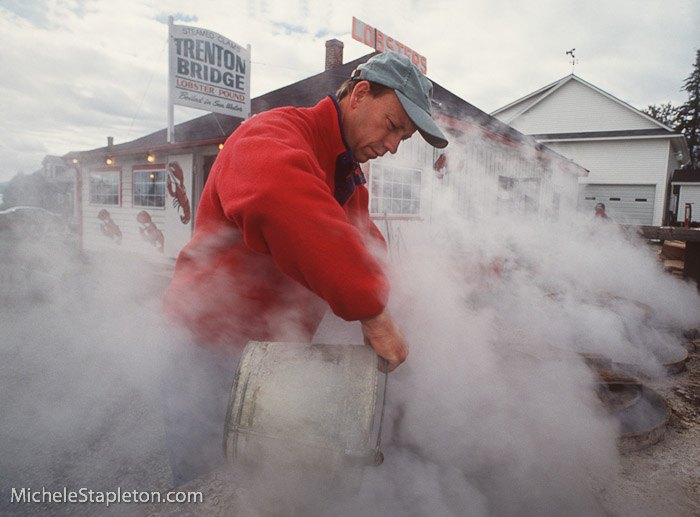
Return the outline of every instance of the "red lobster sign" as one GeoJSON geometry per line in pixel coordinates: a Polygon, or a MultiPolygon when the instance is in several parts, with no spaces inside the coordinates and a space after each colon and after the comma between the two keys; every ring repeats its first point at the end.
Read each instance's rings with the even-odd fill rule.
{"type": "Polygon", "coordinates": [[[180,219],[183,224],[187,224],[190,220],[191,216],[190,206],[186,191],[184,180],[184,173],[178,162],[169,162],[168,167],[167,188],[169,193],[173,199],[173,206],[180,211],[180,219]]]}
{"type": "Polygon", "coordinates": [[[147,211],[143,210],[137,214],[137,220],[140,224],[139,228],[139,232],[143,239],[151,244],[158,249],[161,253],[164,252],[164,236],[163,234],[152,221],[150,214],[147,211]]]}
{"type": "Polygon", "coordinates": [[[111,215],[107,209],[101,209],[97,216],[100,221],[100,228],[103,235],[109,238],[117,244],[121,244],[122,240],[122,233],[118,225],[112,220],[111,215]]]}
{"type": "Polygon", "coordinates": [[[435,162],[433,166],[435,172],[438,179],[442,179],[447,173],[447,169],[448,161],[446,153],[442,153],[435,162]]]}

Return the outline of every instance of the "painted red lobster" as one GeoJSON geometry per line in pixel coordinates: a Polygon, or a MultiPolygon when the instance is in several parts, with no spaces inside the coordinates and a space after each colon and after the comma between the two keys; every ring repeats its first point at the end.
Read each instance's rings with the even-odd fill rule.
{"type": "Polygon", "coordinates": [[[447,155],[444,153],[439,156],[439,157],[434,164],[433,168],[436,173],[436,178],[441,179],[446,175],[447,159],[447,155]]]}
{"type": "Polygon", "coordinates": [[[101,209],[97,216],[100,221],[100,227],[103,235],[110,238],[112,240],[117,244],[121,244],[122,238],[122,234],[118,226],[114,222],[111,218],[109,211],[105,209],[101,209]]]}
{"type": "Polygon", "coordinates": [[[144,210],[143,210],[137,214],[137,220],[141,225],[139,231],[143,239],[156,247],[160,252],[164,252],[164,238],[163,234],[152,221],[150,214],[144,210]]]}
{"type": "Polygon", "coordinates": [[[181,222],[186,225],[190,220],[191,214],[189,201],[188,199],[184,182],[184,173],[178,162],[170,162],[168,165],[168,169],[167,186],[169,194],[173,197],[173,207],[181,209],[182,212],[180,216],[181,222]]]}

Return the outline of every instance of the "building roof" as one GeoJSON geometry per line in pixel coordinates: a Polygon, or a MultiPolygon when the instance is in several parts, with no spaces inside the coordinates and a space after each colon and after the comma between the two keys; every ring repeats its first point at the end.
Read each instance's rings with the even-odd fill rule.
{"type": "Polygon", "coordinates": [[[683,138],[683,135],[679,133],[669,135],[669,130],[661,128],[654,128],[652,129],[618,130],[606,131],[584,132],[559,133],[539,134],[530,135],[537,140],[551,140],[574,139],[596,139],[619,138],[664,136],[663,137],[675,136],[683,138]]]}
{"type": "Polygon", "coordinates": [[[696,168],[686,167],[688,168],[677,169],[673,172],[672,179],[671,178],[672,183],[689,183],[695,182],[700,183],[700,169],[696,168]]]}
{"type": "Polygon", "coordinates": [[[65,165],[65,163],[62,157],[54,155],[45,155],[45,156],[42,161],[42,164],[46,164],[65,165]]]}
{"type": "MultiPolygon", "coordinates": [[[[216,113],[210,113],[176,125],[174,129],[175,144],[167,144],[167,129],[163,129],[128,142],[85,151],[68,153],[65,157],[108,153],[114,155],[147,150],[154,151],[177,147],[192,147],[209,143],[214,144],[222,142],[242,123],[242,119],[216,113]]],[[[251,111],[253,115],[281,106],[312,107],[329,94],[334,94],[343,82],[350,77],[355,68],[376,54],[375,52],[257,97],[251,100],[251,111]]],[[[480,127],[507,140],[535,148],[553,157],[571,163],[568,159],[538,143],[534,138],[523,134],[501,121],[477,108],[449,91],[433,81],[433,115],[439,118],[456,120],[480,127]]]]}

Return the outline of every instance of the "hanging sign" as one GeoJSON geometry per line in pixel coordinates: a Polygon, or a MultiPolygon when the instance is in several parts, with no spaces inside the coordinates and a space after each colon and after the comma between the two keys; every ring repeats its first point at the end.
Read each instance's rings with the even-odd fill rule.
{"type": "Polygon", "coordinates": [[[250,46],[244,48],[225,37],[210,30],[173,24],[171,17],[169,25],[169,95],[170,105],[177,104],[246,119],[250,114],[250,46]]]}
{"type": "Polygon", "coordinates": [[[352,38],[361,42],[381,52],[390,51],[396,52],[407,56],[412,62],[423,74],[427,74],[427,58],[423,56],[399,41],[377,29],[353,17],[352,30],[352,38]]]}

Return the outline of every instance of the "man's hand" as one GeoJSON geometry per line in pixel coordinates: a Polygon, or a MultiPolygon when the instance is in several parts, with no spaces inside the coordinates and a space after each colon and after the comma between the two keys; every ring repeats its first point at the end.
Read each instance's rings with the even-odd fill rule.
{"type": "Polygon", "coordinates": [[[408,354],[408,346],[401,332],[386,310],[376,316],[361,320],[362,330],[366,343],[370,345],[377,353],[382,358],[386,361],[386,367],[390,372],[404,362],[408,354]]]}

